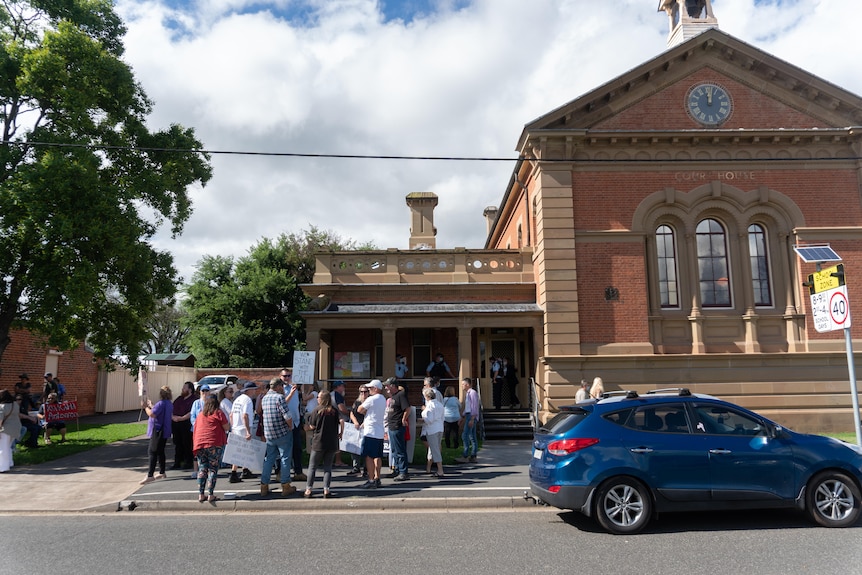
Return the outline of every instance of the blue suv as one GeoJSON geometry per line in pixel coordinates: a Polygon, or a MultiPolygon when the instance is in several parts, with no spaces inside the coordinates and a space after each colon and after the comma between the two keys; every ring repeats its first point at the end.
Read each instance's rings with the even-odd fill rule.
{"type": "Polygon", "coordinates": [[[565,407],[535,433],[530,470],[531,491],[537,499],[556,508],[576,510],[594,518],[610,533],[625,534],[640,532],[656,513],[718,509],[791,508],[805,509],[814,521],[829,528],[854,525],[860,516],[860,486],[862,482],[862,447],[823,436],[796,433],[739,406],[706,395],[692,394],[686,389],[654,390],[642,396],[633,391],[607,393],[600,399],[565,407]]]}

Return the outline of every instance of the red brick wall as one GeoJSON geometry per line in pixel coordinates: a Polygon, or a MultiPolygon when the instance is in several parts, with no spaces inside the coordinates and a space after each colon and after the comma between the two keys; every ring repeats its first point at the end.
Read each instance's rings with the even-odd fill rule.
{"type": "Polygon", "coordinates": [[[643,245],[636,243],[578,243],[576,249],[578,268],[578,285],[580,333],[582,343],[594,344],[649,341],[647,288],[643,245]],[[619,300],[606,301],[604,289],[611,286],[619,290],[619,300]]]}
{"type": "MultiPolygon", "coordinates": [[[[0,361],[0,388],[12,390],[19,374],[27,372],[34,393],[41,393],[46,365],[46,357],[50,348],[46,347],[43,340],[26,330],[13,330],[10,334],[11,342],[0,361]]],[[[91,415],[95,413],[98,366],[93,360],[93,354],[80,345],[77,349],[63,352],[58,358],[58,367],[54,376],[58,378],[65,387],[68,399],[77,399],[79,415],[91,415]]]]}

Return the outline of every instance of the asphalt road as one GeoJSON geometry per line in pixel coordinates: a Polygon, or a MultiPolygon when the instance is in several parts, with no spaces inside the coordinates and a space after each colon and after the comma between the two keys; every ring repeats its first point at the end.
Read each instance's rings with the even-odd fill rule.
{"type": "Polygon", "coordinates": [[[0,573],[26,573],[30,575],[69,573],[107,574],[176,573],[283,573],[299,575],[347,573],[354,575],[453,573],[467,572],[477,575],[583,573],[593,575],[616,574],[755,575],[862,574],[862,526],[831,530],[813,526],[803,516],[789,511],[666,515],[637,536],[612,536],[601,531],[592,521],[576,513],[539,507],[489,513],[470,512],[268,513],[128,513],[57,515],[13,515],[2,517],[0,532],[6,551],[0,565],[0,573]]]}

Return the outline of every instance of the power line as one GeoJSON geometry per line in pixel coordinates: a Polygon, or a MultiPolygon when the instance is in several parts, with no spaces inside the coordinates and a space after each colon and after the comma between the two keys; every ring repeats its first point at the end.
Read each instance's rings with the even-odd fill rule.
{"type": "MultiPolygon", "coordinates": [[[[359,154],[308,153],[296,152],[273,152],[166,148],[69,143],[8,141],[2,143],[8,146],[35,147],[78,148],[100,150],[117,150],[168,153],[185,153],[217,155],[337,159],[445,161],[470,162],[511,162],[529,160],[524,157],[462,156],[422,156],[400,155],[359,154]]],[[[839,157],[820,157],[798,158],[791,157],[757,158],[688,158],[638,159],[594,158],[585,160],[569,158],[539,158],[535,161],[550,163],[571,163],[575,162],[592,163],[666,163],[693,164],[714,163],[718,164],[739,163],[759,163],[770,162],[783,163],[794,162],[857,161],[862,160],[862,156],[843,156],[839,157]]]]}

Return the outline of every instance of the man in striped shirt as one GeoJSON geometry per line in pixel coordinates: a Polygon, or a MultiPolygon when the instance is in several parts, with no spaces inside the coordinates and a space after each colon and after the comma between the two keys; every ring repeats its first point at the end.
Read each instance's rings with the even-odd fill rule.
{"type": "Polygon", "coordinates": [[[270,383],[270,389],[262,399],[262,414],[266,444],[266,453],[263,465],[260,490],[261,496],[267,496],[269,492],[269,481],[276,458],[280,458],[281,464],[281,476],[282,496],[286,497],[295,492],[296,488],[291,485],[291,477],[290,473],[293,445],[293,432],[294,424],[288,402],[297,393],[297,386],[293,383],[287,399],[284,395],[284,381],[280,378],[273,378],[270,383]]]}

